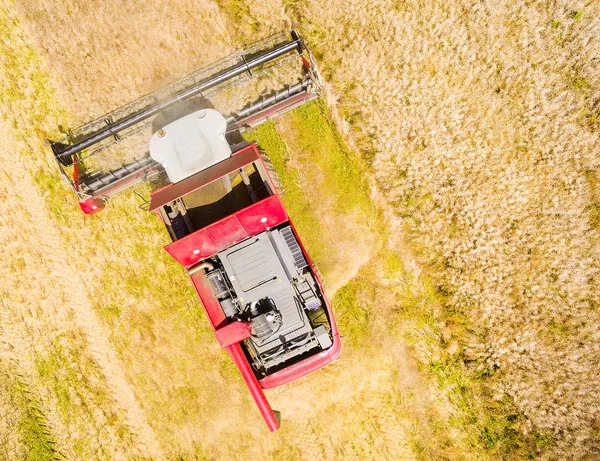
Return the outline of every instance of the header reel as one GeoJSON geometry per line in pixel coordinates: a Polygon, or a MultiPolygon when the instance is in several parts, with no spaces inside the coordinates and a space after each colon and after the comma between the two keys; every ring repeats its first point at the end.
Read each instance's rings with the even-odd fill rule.
{"type": "Polygon", "coordinates": [[[319,96],[321,80],[312,55],[299,31],[291,30],[268,38],[203,69],[194,72],[157,91],[142,97],[98,119],[71,131],[61,141],[49,141],[62,175],[68,182],[78,198],[82,209],[87,215],[101,210],[110,197],[163,171],[162,166],[148,155],[148,143],[152,134],[171,122],[200,109],[213,107],[226,117],[228,135],[244,131],[319,96]],[[73,167],[72,173],[67,172],[69,167],[73,167]]]}

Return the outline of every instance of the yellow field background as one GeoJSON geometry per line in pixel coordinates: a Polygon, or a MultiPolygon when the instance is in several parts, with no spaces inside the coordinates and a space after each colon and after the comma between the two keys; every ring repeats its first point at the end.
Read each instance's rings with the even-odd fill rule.
{"type": "Polygon", "coordinates": [[[600,290],[600,7],[597,2],[289,1],[222,0],[42,2],[0,0],[0,460],[379,459],[597,459],[600,455],[600,290]],[[162,249],[169,239],[158,219],[141,210],[135,193],[120,195],[100,215],[84,217],[67,187],[61,182],[44,138],[58,139],[58,127],[80,124],[289,25],[297,20],[319,63],[325,82],[325,98],[250,133],[269,153],[286,189],[285,204],[325,279],[344,341],[341,360],[306,380],[266,393],[274,408],[282,412],[282,430],[269,435],[234,366],[219,348],[183,270],[162,249]]]}

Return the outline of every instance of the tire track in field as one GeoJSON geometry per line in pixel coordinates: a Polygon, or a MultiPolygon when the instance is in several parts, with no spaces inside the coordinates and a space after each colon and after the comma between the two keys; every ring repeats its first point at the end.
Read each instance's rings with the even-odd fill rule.
{"type": "Polygon", "coordinates": [[[0,62],[4,75],[20,75],[8,88],[0,86],[10,111],[1,115],[12,124],[0,123],[1,138],[0,163],[0,230],[3,288],[1,339],[4,344],[2,354],[19,368],[39,399],[63,453],[69,458],[80,450],[98,459],[129,459],[143,457],[162,458],[162,451],[124,374],[116,354],[109,341],[109,334],[100,324],[94,311],[86,289],[78,277],[57,227],[44,203],[44,198],[34,178],[43,177],[48,165],[43,159],[30,162],[33,158],[26,150],[32,149],[39,154],[42,147],[38,140],[33,146],[23,140],[40,139],[27,122],[29,113],[39,113],[38,104],[52,100],[52,95],[41,93],[31,81],[44,71],[7,7],[3,5],[1,46],[6,58],[0,62]]]}
{"type": "Polygon", "coordinates": [[[0,413],[2,416],[0,418],[0,459],[11,460],[24,459],[27,453],[27,449],[18,430],[19,422],[24,418],[24,412],[15,400],[13,396],[12,388],[14,384],[13,374],[4,365],[3,360],[0,359],[0,413]]]}
{"type": "MultiPolygon", "coordinates": [[[[157,458],[161,458],[161,450],[121,369],[115,352],[108,339],[109,335],[101,326],[92,308],[86,290],[80,282],[56,228],[43,204],[43,199],[23,164],[15,168],[15,156],[7,157],[6,152],[12,151],[5,148],[0,155],[0,171],[11,171],[10,176],[4,174],[1,191],[5,198],[0,204],[0,240],[3,244],[0,253],[11,267],[4,276],[4,288],[10,290],[2,306],[3,314],[2,337],[9,350],[7,354],[21,368],[28,382],[50,382],[54,387],[54,396],[44,395],[45,389],[38,389],[47,405],[45,411],[52,412],[57,436],[64,434],[90,445],[87,449],[106,459],[124,459],[145,454],[157,458]],[[77,415],[76,422],[63,415],[67,408],[65,402],[60,403],[63,386],[77,415]],[[59,376],[44,376],[43,367],[56,361],[57,369],[49,371],[59,376]],[[98,393],[106,387],[108,402],[102,401],[98,393]],[[109,403],[111,399],[119,410],[118,415],[109,403]],[[60,428],[60,420],[67,420],[66,427],[60,428]],[[118,433],[124,429],[131,434],[123,436],[118,433]]],[[[18,141],[11,143],[13,147],[23,147],[18,141]]],[[[65,447],[67,453],[77,453],[65,447]]],[[[70,440],[62,440],[69,446],[70,440]]]]}

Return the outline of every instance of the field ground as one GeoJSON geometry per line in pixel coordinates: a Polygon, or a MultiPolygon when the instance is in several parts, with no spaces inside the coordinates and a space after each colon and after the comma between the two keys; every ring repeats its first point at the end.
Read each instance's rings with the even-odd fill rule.
{"type": "Polygon", "coordinates": [[[600,16],[595,3],[553,4],[410,2],[246,2],[240,0],[153,2],[13,2],[0,0],[0,178],[0,235],[3,261],[0,313],[0,459],[307,459],[443,459],[594,458],[600,451],[598,360],[599,168],[598,147],[600,16]],[[268,151],[286,189],[285,204],[325,279],[344,340],[342,360],[300,383],[267,393],[284,418],[281,430],[269,436],[236,370],[216,343],[183,270],[161,249],[168,237],[157,218],[139,209],[139,198],[133,193],[116,198],[103,213],[91,218],[82,216],[67,188],[60,181],[43,138],[58,138],[58,126],[81,123],[282,27],[292,19],[301,20],[327,80],[326,97],[249,134],[268,151]]]}

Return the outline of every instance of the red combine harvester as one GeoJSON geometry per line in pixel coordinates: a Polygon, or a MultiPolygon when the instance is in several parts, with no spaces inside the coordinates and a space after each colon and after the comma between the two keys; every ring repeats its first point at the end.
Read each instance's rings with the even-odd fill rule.
{"type": "Polygon", "coordinates": [[[320,78],[312,56],[300,34],[293,29],[289,34],[280,34],[173,83],[169,87],[144,97],[67,134],[63,140],[50,143],[62,175],[73,189],[85,214],[93,214],[104,208],[107,200],[119,192],[143,182],[151,186],[149,209],[161,217],[172,240],[164,249],[186,269],[214,329],[217,339],[239,369],[269,429],[278,430],[279,421],[262,391],[289,383],[321,368],[338,358],[341,346],[338,330],[321,282],[283,205],[278,190],[280,184],[266,155],[259,147],[244,140],[241,133],[269,119],[319,97],[320,78]],[[272,89],[283,79],[289,85],[278,91],[272,89]],[[297,80],[289,84],[289,76],[295,72],[297,80]],[[232,108],[241,101],[242,110],[232,108]]]}

